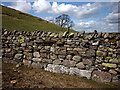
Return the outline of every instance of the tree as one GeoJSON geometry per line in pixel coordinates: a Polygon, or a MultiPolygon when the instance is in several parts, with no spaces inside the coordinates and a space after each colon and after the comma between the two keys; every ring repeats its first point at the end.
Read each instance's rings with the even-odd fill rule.
{"type": "Polygon", "coordinates": [[[56,24],[62,27],[64,27],[68,28],[68,32],[70,28],[73,27],[74,23],[67,14],[63,14],[61,15],[57,17],[56,16],[55,22],[56,24]]]}

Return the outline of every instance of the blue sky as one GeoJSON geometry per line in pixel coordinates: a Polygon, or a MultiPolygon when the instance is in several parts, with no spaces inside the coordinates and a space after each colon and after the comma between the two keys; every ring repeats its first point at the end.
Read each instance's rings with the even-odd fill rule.
{"type": "Polygon", "coordinates": [[[92,31],[97,30],[99,32],[118,32],[118,26],[119,22],[118,20],[118,16],[120,12],[118,10],[118,3],[116,2],[49,2],[45,0],[37,0],[33,2],[26,2],[26,0],[18,0],[18,2],[2,2],[3,5],[8,7],[13,8],[20,11],[31,14],[38,17],[42,18],[49,21],[49,20],[53,19],[59,15],[64,14],[68,14],[75,24],[75,25],[71,28],[77,31],[80,31],[85,30],[87,32],[94,32],[92,31]],[[23,2],[20,2],[21,1],[23,2]]]}

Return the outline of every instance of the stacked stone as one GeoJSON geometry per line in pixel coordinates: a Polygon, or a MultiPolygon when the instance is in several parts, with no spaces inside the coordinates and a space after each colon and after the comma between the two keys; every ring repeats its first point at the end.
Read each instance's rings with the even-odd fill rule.
{"type": "Polygon", "coordinates": [[[92,73],[94,73],[92,78],[97,81],[106,82],[110,82],[112,79],[112,82],[119,82],[120,74],[120,56],[119,58],[120,54],[120,36],[115,34],[110,35],[107,33],[103,33],[101,38],[98,39],[100,39],[100,43],[96,53],[96,56],[95,67],[98,69],[92,73]],[[98,71],[99,70],[101,71],[98,71]]]}
{"type": "Polygon", "coordinates": [[[3,30],[2,33],[2,52],[3,58],[8,58],[12,60],[16,60],[22,62],[26,65],[30,65],[34,68],[41,68],[52,72],[70,74],[78,75],[82,77],[86,77],[89,79],[91,79],[102,82],[119,82],[120,78],[120,34],[115,34],[101,33],[103,32],[98,33],[95,31],[92,33],[85,33],[85,31],[84,31],[77,33],[72,34],[74,33],[67,34],[69,33],[63,33],[65,34],[59,33],[60,34],[49,32],[41,31],[27,32],[23,31],[19,32],[15,30],[11,31],[3,30]]]}

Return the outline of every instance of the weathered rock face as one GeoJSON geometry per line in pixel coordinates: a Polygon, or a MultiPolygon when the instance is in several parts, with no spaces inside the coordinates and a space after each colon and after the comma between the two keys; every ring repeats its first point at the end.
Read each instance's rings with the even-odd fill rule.
{"type": "Polygon", "coordinates": [[[16,54],[15,57],[17,59],[22,59],[23,54],[16,54]]]}
{"type": "Polygon", "coordinates": [[[40,32],[34,31],[36,32],[28,32],[8,31],[3,29],[2,34],[2,48],[1,53],[2,51],[2,57],[8,58],[12,60],[16,60],[24,63],[24,65],[30,65],[34,68],[42,68],[49,71],[59,73],[78,75],[82,77],[86,77],[86,78],[95,80],[99,82],[119,82],[120,80],[120,34],[115,34],[101,33],[103,32],[98,33],[95,31],[92,33],[85,33],[85,31],[84,31],[77,33],[70,33],[70,34],[67,32],[58,34],[50,32],[46,32],[44,31],[40,32]]]}
{"type": "Polygon", "coordinates": [[[61,61],[59,60],[55,60],[54,59],[53,64],[57,65],[61,64],[61,61]]]}
{"type": "Polygon", "coordinates": [[[99,82],[110,82],[112,78],[111,74],[107,72],[94,71],[92,75],[92,79],[99,82]]]}
{"type": "Polygon", "coordinates": [[[58,65],[48,64],[47,68],[44,69],[51,72],[60,73],[68,74],[69,73],[69,69],[66,67],[62,65],[58,65]]]}
{"type": "Polygon", "coordinates": [[[85,70],[81,70],[77,68],[70,68],[70,73],[68,74],[78,75],[82,77],[85,77],[89,79],[91,78],[91,73],[92,71],[85,70]]]}
{"type": "Polygon", "coordinates": [[[75,56],[72,58],[75,62],[76,61],[80,62],[82,58],[79,56],[75,56]]]}
{"type": "Polygon", "coordinates": [[[43,60],[40,58],[33,58],[32,60],[36,62],[39,62],[43,60]]]}
{"type": "Polygon", "coordinates": [[[34,52],[33,55],[34,57],[39,58],[40,56],[39,52],[34,52]]]}
{"type": "Polygon", "coordinates": [[[85,64],[84,66],[83,62],[81,62],[75,65],[80,69],[84,69],[85,68],[85,64]]]}

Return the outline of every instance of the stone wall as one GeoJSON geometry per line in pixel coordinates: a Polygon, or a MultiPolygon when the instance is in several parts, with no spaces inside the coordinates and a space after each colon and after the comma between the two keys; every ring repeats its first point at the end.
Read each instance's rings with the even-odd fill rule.
{"type": "Polygon", "coordinates": [[[113,34],[103,33],[102,32],[98,33],[95,31],[92,33],[85,33],[85,31],[84,31],[77,33],[67,33],[69,32],[61,33],[57,34],[57,33],[48,32],[42,31],[43,32],[38,31],[34,32],[29,32],[21,31],[23,32],[13,31],[2,30],[2,57],[8,58],[11,60],[16,60],[22,62],[26,65],[30,65],[34,68],[41,68],[51,72],[67,74],[80,75],[78,76],[84,77],[95,80],[99,82],[120,82],[120,34],[112,33],[113,34]]]}

